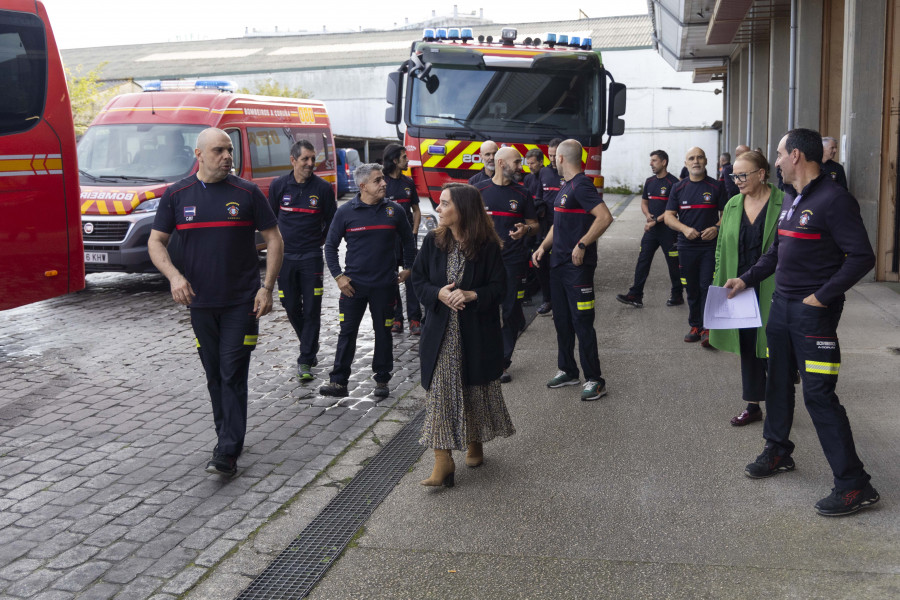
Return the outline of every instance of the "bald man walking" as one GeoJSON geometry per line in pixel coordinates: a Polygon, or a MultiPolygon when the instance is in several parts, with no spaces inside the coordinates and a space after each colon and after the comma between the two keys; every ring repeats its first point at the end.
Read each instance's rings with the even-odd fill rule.
{"type": "Polygon", "coordinates": [[[468,179],[468,184],[475,186],[494,177],[495,171],[495,156],[498,151],[499,147],[496,142],[490,140],[483,142],[480,148],[480,157],[483,168],[468,179]]]}
{"type": "Polygon", "coordinates": [[[218,441],[205,471],[232,478],[237,472],[237,460],[243,449],[247,418],[248,376],[251,354],[257,343],[258,319],[271,311],[273,289],[282,263],[283,244],[275,216],[267,199],[255,184],[232,175],[233,147],[230,137],[221,129],[209,128],[199,134],[195,151],[199,172],[169,186],[161,198],[148,244],[149,255],[157,269],[169,280],[174,301],[188,307],[197,347],[206,375],[218,441]],[[171,236],[176,230],[181,238],[184,258],[184,274],[171,263],[167,248],[171,236]],[[255,239],[257,229],[266,241],[267,253],[265,282],[261,285],[255,239]]]}

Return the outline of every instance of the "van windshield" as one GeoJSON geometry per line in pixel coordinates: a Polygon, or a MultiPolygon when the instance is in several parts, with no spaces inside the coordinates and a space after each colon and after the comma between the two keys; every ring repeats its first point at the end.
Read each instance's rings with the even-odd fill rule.
{"type": "Polygon", "coordinates": [[[174,182],[188,175],[194,167],[196,161],[193,150],[198,135],[206,127],[177,124],[115,124],[111,125],[92,125],[78,143],[77,152],[79,167],[82,174],[80,183],[94,185],[105,183],[114,184],[136,179],[174,182]]]}

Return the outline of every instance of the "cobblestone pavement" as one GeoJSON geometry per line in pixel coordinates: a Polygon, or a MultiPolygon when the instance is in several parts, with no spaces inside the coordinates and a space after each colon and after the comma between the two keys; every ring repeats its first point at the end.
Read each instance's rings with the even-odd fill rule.
{"type": "Polygon", "coordinates": [[[50,599],[83,598],[175,598],[192,587],[231,554],[417,383],[416,338],[395,335],[395,369],[391,398],[377,404],[371,396],[372,325],[364,319],[348,397],[338,402],[315,394],[331,366],[337,331],[337,287],[326,282],[319,379],[303,387],[296,379],[297,339],[280,305],[261,322],[260,340],[251,362],[248,431],[238,477],[228,482],[203,472],[216,438],[203,373],[196,353],[187,310],[172,304],[166,280],[156,275],[91,274],[86,291],[0,314],[0,597],[50,599]]]}

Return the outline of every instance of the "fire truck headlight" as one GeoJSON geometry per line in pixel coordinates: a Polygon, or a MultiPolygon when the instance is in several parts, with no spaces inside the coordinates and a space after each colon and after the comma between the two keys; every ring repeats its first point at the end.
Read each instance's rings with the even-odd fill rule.
{"type": "Polygon", "coordinates": [[[143,202],[136,207],[133,212],[136,213],[153,212],[157,210],[159,204],[159,200],[160,199],[156,198],[143,202]]]}

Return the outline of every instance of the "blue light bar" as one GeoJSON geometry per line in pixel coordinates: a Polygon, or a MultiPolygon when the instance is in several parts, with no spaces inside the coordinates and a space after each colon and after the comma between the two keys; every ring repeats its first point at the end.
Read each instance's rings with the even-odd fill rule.
{"type": "Polygon", "coordinates": [[[197,80],[194,85],[194,89],[212,89],[224,91],[235,91],[237,88],[236,84],[232,81],[224,80],[197,80]]]}
{"type": "Polygon", "coordinates": [[[470,39],[469,40],[473,39],[473,29],[471,28],[462,28],[461,31],[461,38],[464,40],[470,39]]]}
{"type": "Polygon", "coordinates": [[[592,47],[592,38],[588,37],[584,37],[586,38],[582,38],[582,48],[589,49],[593,48],[592,47]]]}
{"type": "Polygon", "coordinates": [[[545,39],[545,43],[551,44],[555,44],[557,40],[557,35],[554,33],[547,33],[545,39]]]}
{"type": "Polygon", "coordinates": [[[159,80],[156,80],[145,83],[143,87],[143,91],[161,91],[162,87],[162,82],[159,80]]]}
{"type": "Polygon", "coordinates": [[[430,28],[426,28],[423,32],[423,39],[428,40],[433,40],[435,37],[435,30],[430,28]]]}
{"type": "Polygon", "coordinates": [[[561,45],[568,45],[568,35],[562,34],[560,34],[557,39],[558,44],[561,45]]]}
{"type": "Polygon", "coordinates": [[[580,47],[581,43],[581,38],[578,36],[572,36],[570,39],[570,44],[571,46],[580,47]]]}
{"type": "Polygon", "coordinates": [[[448,31],[448,35],[449,39],[453,40],[461,38],[460,37],[460,30],[457,28],[450,28],[448,31]]]}
{"type": "Polygon", "coordinates": [[[438,28],[436,31],[436,38],[440,40],[446,40],[447,38],[447,29],[445,28],[438,28]]]}

